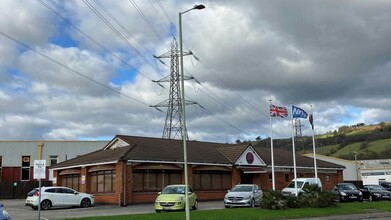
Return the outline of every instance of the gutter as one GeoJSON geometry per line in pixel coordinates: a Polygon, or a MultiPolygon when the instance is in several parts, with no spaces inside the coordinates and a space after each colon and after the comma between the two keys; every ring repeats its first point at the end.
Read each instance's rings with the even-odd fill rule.
{"type": "Polygon", "coordinates": [[[51,170],[61,170],[65,169],[76,168],[88,166],[104,165],[109,164],[116,163],[119,161],[117,160],[113,160],[115,161],[101,162],[97,163],[83,164],[76,165],[70,166],[61,167],[57,168],[51,168],[51,170]]]}
{"type": "MultiPolygon", "coordinates": [[[[128,160],[128,163],[157,163],[174,164],[179,164],[183,165],[184,163],[185,162],[171,161],[163,161],[145,160],[128,160]]],[[[233,166],[232,164],[228,164],[212,163],[202,163],[192,162],[188,162],[188,164],[195,165],[199,165],[222,166],[232,167],[233,166]]]]}

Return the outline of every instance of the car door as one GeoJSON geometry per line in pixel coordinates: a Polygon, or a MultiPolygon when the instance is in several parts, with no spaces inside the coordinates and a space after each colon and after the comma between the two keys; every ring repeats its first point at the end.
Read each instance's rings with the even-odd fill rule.
{"type": "Polygon", "coordinates": [[[191,187],[189,185],[188,189],[189,197],[189,203],[190,209],[193,205],[194,206],[196,200],[196,196],[191,187]]]}
{"type": "Polygon", "coordinates": [[[79,199],[78,192],[77,194],[74,190],[67,188],[62,188],[62,192],[64,201],[64,205],[79,205],[79,199]]]}
{"type": "Polygon", "coordinates": [[[51,202],[53,207],[54,206],[59,206],[63,205],[63,198],[61,194],[61,189],[59,188],[48,188],[50,189],[46,189],[44,193],[42,193],[41,197],[41,201],[46,200],[44,199],[49,199],[51,202]]]}
{"type": "Polygon", "coordinates": [[[257,205],[260,201],[262,196],[262,194],[258,186],[256,184],[253,188],[253,195],[255,196],[253,196],[256,203],[257,205]]]}
{"type": "Polygon", "coordinates": [[[363,194],[363,198],[367,198],[365,199],[369,198],[370,192],[367,186],[362,187],[364,188],[359,189],[362,193],[363,194]]]}

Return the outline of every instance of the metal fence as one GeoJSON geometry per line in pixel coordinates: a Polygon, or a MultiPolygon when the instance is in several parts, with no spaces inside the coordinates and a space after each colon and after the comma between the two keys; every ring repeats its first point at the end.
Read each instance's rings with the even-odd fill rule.
{"type": "MultiPolygon", "coordinates": [[[[27,193],[31,191],[34,188],[38,188],[39,186],[39,182],[37,181],[17,181],[13,182],[0,182],[0,199],[24,199],[27,197],[27,193]]],[[[43,186],[53,186],[52,181],[42,181],[41,184],[43,186]]]]}

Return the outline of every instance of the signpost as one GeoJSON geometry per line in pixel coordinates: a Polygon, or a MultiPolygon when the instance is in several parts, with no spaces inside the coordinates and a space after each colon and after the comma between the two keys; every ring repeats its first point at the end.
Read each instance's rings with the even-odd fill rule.
{"type": "Polygon", "coordinates": [[[38,211],[38,220],[40,220],[40,215],[41,207],[40,202],[41,204],[41,179],[46,179],[46,160],[34,160],[34,171],[33,178],[39,180],[39,194],[38,211]]]}

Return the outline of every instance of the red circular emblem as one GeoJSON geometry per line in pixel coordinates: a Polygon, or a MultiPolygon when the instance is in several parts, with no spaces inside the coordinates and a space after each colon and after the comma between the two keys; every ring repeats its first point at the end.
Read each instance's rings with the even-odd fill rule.
{"type": "Polygon", "coordinates": [[[246,162],[247,160],[248,164],[252,164],[254,161],[254,157],[252,153],[250,152],[249,151],[246,155],[246,162]]]}

